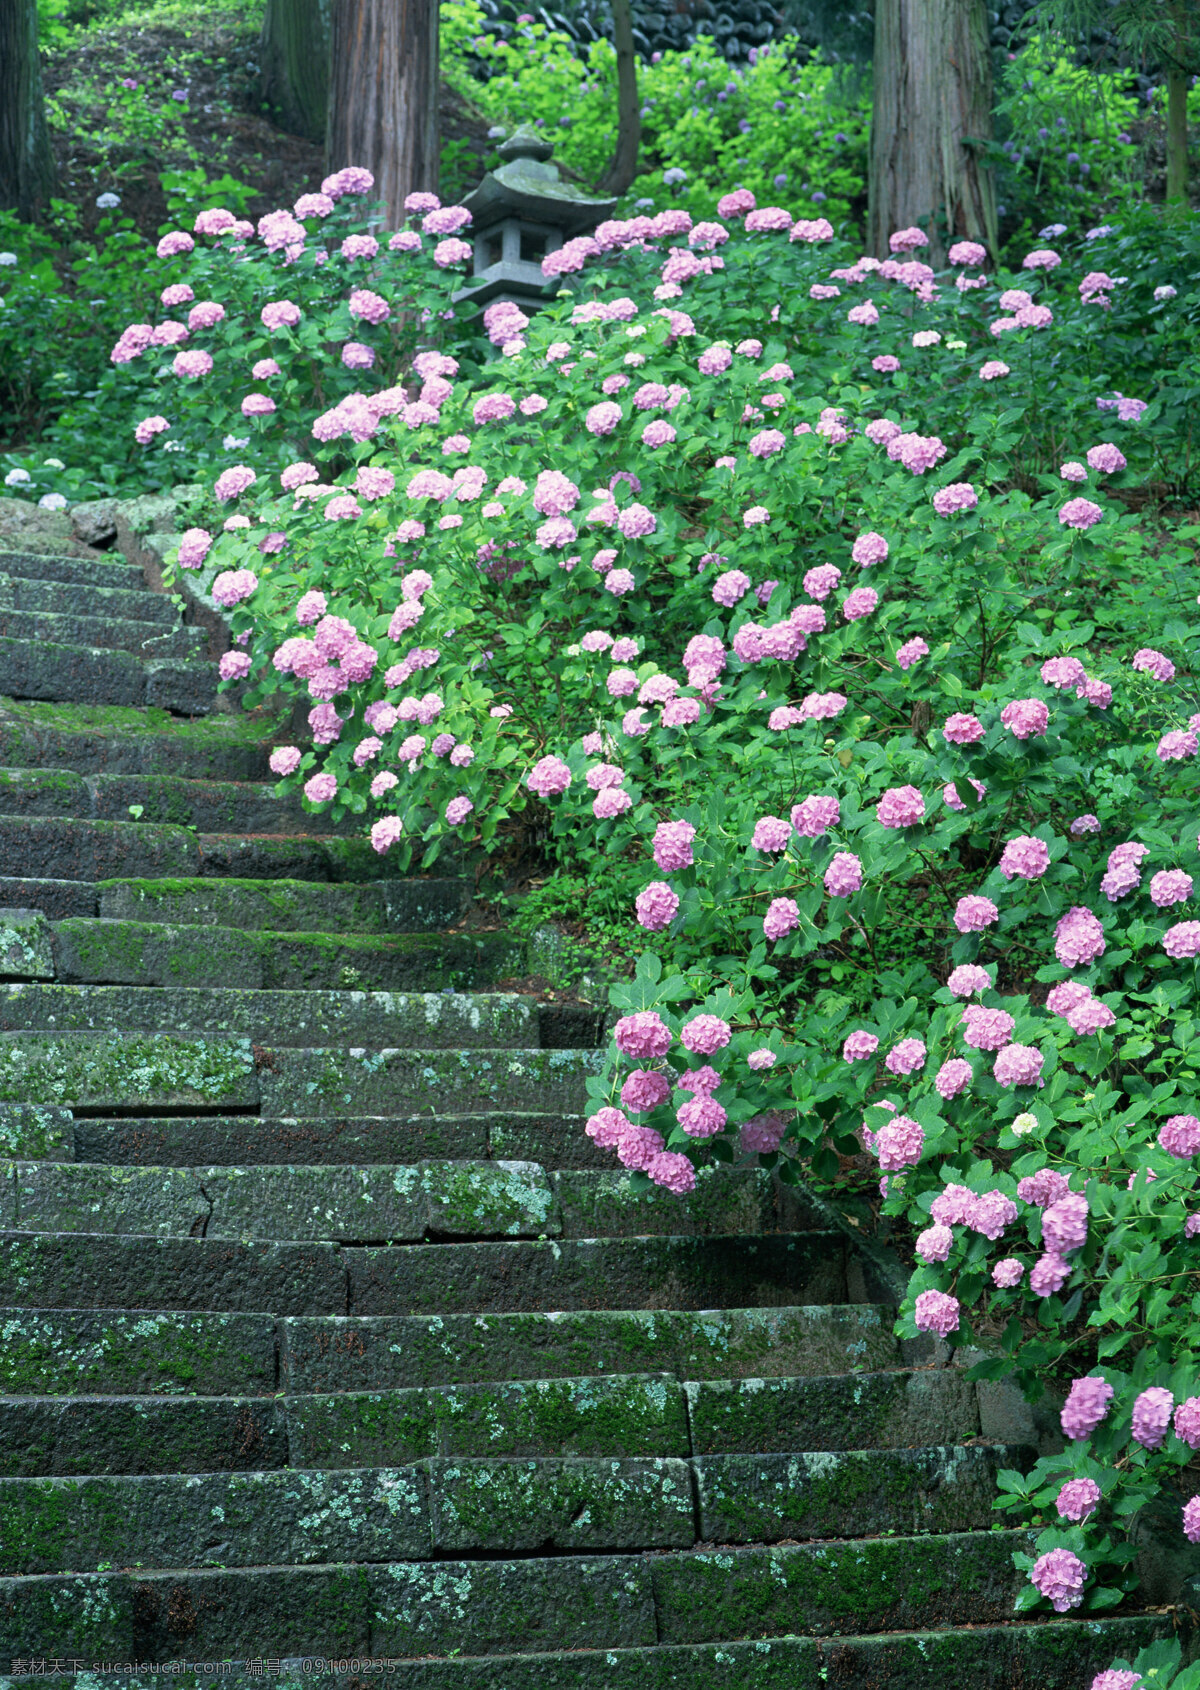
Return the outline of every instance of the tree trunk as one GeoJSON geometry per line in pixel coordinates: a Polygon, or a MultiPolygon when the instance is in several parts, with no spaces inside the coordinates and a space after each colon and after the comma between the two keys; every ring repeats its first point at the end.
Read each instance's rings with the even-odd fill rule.
{"type": "Polygon", "coordinates": [[[637,88],[637,64],[633,38],[633,18],[630,0],[612,0],[612,7],[618,78],[618,133],[614,156],[598,186],[598,191],[614,195],[625,194],[637,174],[640,139],[640,106],[637,88]]]}
{"type": "Polygon", "coordinates": [[[1165,196],[1167,203],[1187,201],[1188,175],[1187,143],[1188,139],[1187,106],[1188,77],[1181,69],[1171,68],[1168,77],[1168,92],[1166,138],[1166,189],[1165,196]]]}
{"type": "Polygon", "coordinates": [[[267,0],[259,51],[262,97],[278,116],[280,126],[313,142],[324,143],[326,131],[331,15],[331,0],[267,0]]]}
{"type": "Polygon", "coordinates": [[[411,191],[437,189],[439,156],[438,0],[333,0],[329,96],[326,149],[330,171],[352,165],[368,168],[375,176],[375,194],[384,201],[387,225],[397,228],[404,217],[403,200],[411,191]]]}
{"type": "Polygon", "coordinates": [[[31,222],[56,186],[56,176],[44,114],[44,103],[37,43],[37,0],[0,0],[0,209],[15,210],[20,218],[31,222]]]}
{"type": "Polygon", "coordinates": [[[870,147],[868,249],[886,257],[890,234],[899,229],[920,224],[930,237],[929,261],[941,265],[950,242],[965,238],[983,243],[995,255],[998,243],[994,187],[979,143],[990,140],[992,85],[985,0],[876,0],[872,127],[870,147]]]}

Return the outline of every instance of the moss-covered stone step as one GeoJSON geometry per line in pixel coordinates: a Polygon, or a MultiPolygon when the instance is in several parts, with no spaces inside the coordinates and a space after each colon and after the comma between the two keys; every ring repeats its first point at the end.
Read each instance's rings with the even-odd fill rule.
{"type": "Polygon", "coordinates": [[[427,1470],[395,1467],[381,1470],[330,1471],[264,1470],[240,1473],[0,1480],[0,1563],[11,1573],[90,1572],[114,1563],[158,1567],[292,1565],[358,1560],[381,1561],[397,1554],[424,1560],[431,1553],[427,1470]]]}
{"type": "MultiPolygon", "coordinates": [[[[78,986],[32,982],[0,984],[0,1030],[144,1032],[243,1037],[262,1045],[321,1047],[337,1044],[395,1048],[406,1045],[430,1049],[482,1046],[535,1048],[539,1044],[540,1022],[537,1003],[525,996],[494,992],[393,992],[277,990],[266,991],[230,986],[78,986]]],[[[438,956],[438,944],[431,935],[400,935],[399,943],[416,939],[427,955],[438,956]]],[[[495,958],[498,946],[492,945],[481,954],[495,958]]],[[[201,930],[192,930],[198,946],[204,942],[201,930]]],[[[458,957],[473,954],[463,946],[458,957]]]]}
{"type": "Polygon", "coordinates": [[[94,918],[99,914],[99,894],[94,883],[50,878],[27,878],[0,876],[0,908],[21,908],[38,910],[51,921],[75,917],[94,918]]]}
{"type": "Polygon", "coordinates": [[[514,1162],[434,1162],[396,1167],[258,1166],[183,1169],[0,1161],[0,1220],[6,1230],[129,1234],[158,1237],[418,1242],[431,1235],[485,1238],[536,1237],[561,1233],[561,1222],[548,1176],[537,1164],[514,1162]]]}
{"type": "MultiPolygon", "coordinates": [[[[687,1310],[580,1310],[560,1313],[304,1318],[283,1319],[279,1331],[280,1387],[290,1393],[380,1390],[448,1384],[463,1380],[538,1379],[652,1371],[669,1373],[681,1380],[793,1377],[882,1370],[900,1363],[891,1309],[867,1304],[687,1310]]],[[[31,1378],[30,1370],[21,1366],[17,1377],[31,1378]]]]}
{"type": "Polygon", "coordinates": [[[99,914],[106,919],[256,930],[277,932],[382,933],[436,931],[457,923],[470,894],[467,881],[455,878],[379,880],[372,883],[336,885],[295,881],[223,880],[195,878],[167,880],[113,879],[99,885],[99,914]]]}
{"type": "Polygon", "coordinates": [[[685,1396],[678,1382],[667,1373],[471,1383],[387,1392],[299,1396],[286,1399],[289,1459],[304,1466],[372,1466],[436,1455],[470,1457],[491,1455],[519,1458],[556,1454],[585,1457],[644,1456],[687,1458],[690,1452],[685,1396]]]}
{"type": "Polygon", "coordinates": [[[1012,1566],[1012,1552],[1031,1549],[1034,1533],[1006,1531],[715,1551],[667,1551],[648,1556],[584,1556],[258,1568],[80,1576],[48,1575],[0,1580],[0,1653],[166,1659],[185,1615],[189,1658],[362,1654],[410,1657],[528,1653],[815,1635],[859,1635],[865,1613],[884,1631],[1003,1623],[1025,1578],[1012,1566]],[[119,1649],[137,1642],[137,1656],[119,1649]]]}
{"type": "MultiPolygon", "coordinates": [[[[692,1645],[654,1645],[532,1654],[406,1659],[380,1676],[385,1683],[402,1672],[405,1690],[594,1690],[866,1690],[1078,1690],[1116,1657],[1133,1658],[1144,1645],[1172,1635],[1170,1614],[1131,1614],[1118,1616],[1020,1619],[1002,1624],[876,1635],[823,1638],[801,1636],[692,1645]]],[[[81,1676],[39,1673],[36,1682],[48,1690],[160,1690],[160,1678],[90,1672],[81,1676]]],[[[364,1666],[348,1657],[323,1679],[335,1690],[354,1690],[364,1682],[364,1666]]],[[[309,1690],[311,1680],[292,1659],[274,1679],[277,1690],[309,1690]]],[[[238,1670],[220,1674],[222,1690],[262,1690],[262,1677],[238,1670]]],[[[211,1690],[212,1676],[183,1671],[171,1677],[178,1690],[211,1690]]],[[[123,1648],[126,1657],[137,1653],[131,1642],[123,1648]]]]}
{"type": "Polygon", "coordinates": [[[387,877],[386,865],[365,839],[332,836],[297,836],[289,837],[201,834],[174,825],[89,819],[0,816],[0,862],[21,867],[29,877],[95,883],[120,872],[151,878],[170,877],[297,879],[321,882],[366,881],[387,877]]]}
{"type": "Polygon", "coordinates": [[[298,794],[277,796],[272,786],[243,782],[185,779],[175,775],[99,774],[85,777],[92,804],[89,813],[100,819],[124,820],[133,808],[141,808],[141,821],[197,828],[202,833],[230,834],[235,833],[314,836],[351,832],[361,837],[362,825],[356,818],[337,823],[324,811],[307,812],[298,794]]]}
{"type": "Polygon", "coordinates": [[[0,604],[0,637],[8,640],[96,650],[127,651],[143,660],[158,658],[201,658],[207,653],[208,632],[200,627],[171,626],[104,615],[89,615],[73,610],[42,611],[8,608],[0,604]]]}
{"type": "Polygon", "coordinates": [[[117,1561],[149,1568],[321,1564],[342,1560],[387,1561],[398,1555],[422,1561],[447,1552],[566,1552],[688,1548],[696,1541],[690,1467],[684,1460],[666,1458],[593,1460],[555,1457],[514,1461],[494,1457],[379,1468],[267,1469],[239,1472],[0,1479],[0,1561],[8,1573],[94,1572],[117,1561]]]}
{"type": "Polygon", "coordinates": [[[160,628],[174,628],[180,621],[180,601],[143,587],[102,587],[8,574],[4,569],[4,559],[0,556],[0,610],[62,615],[101,620],[106,623],[125,621],[155,624],[160,628]]]}
{"type": "Polygon", "coordinates": [[[0,1396],[53,1398],[66,1396],[171,1397],[184,1395],[248,1397],[276,1391],[276,1321],[271,1314],[140,1312],[114,1308],[60,1310],[10,1307],[0,1309],[0,1396]]]}
{"type": "Polygon", "coordinates": [[[801,1378],[692,1380],[686,1383],[693,1448],[696,1455],[807,1451],[835,1453],[850,1450],[892,1449],[936,1443],[957,1444],[980,1432],[975,1388],[955,1369],[922,1369],[801,1378]]]}
{"type": "Polygon", "coordinates": [[[487,986],[522,969],[526,954],[525,943],[502,932],[426,933],[349,933],[243,932],[234,927],[194,927],[142,921],[70,920],[54,925],[53,939],[57,979],[67,983],[161,986],[234,987],[244,991],[386,991],[433,992],[487,986]]]}
{"type": "Polygon", "coordinates": [[[642,1196],[632,1189],[629,1175],[622,1170],[558,1170],[551,1175],[566,1237],[587,1238],[633,1234],[760,1235],[776,1232],[824,1231],[825,1212],[792,1188],[783,1186],[760,1168],[734,1169],[719,1164],[700,1170],[695,1191],[682,1198],[658,1189],[642,1196]]]}
{"type": "Polygon", "coordinates": [[[586,1077],[600,1065],[601,1052],[499,1049],[449,1050],[263,1048],[243,1039],[75,1032],[63,1034],[9,1031],[0,1034],[0,1103],[60,1105],[86,1112],[114,1109],[151,1113],[164,1108],[260,1109],[270,1117],[319,1115],[325,1112],[463,1114],[537,1107],[579,1112],[586,1077]]]}
{"type": "Polygon", "coordinates": [[[341,1253],[349,1274],[349,1311],[364,1315],[536,1312],[548,1309],[712,1309],[846,1301],[845,1255],[840,1238],[825,1234],[794,1234],[748,1240],[743,1237],[644,1237],[439,1245],[425,1248],[347,1248],[341,1253]]]}
{"type": "Polygon", "coordinates": [[[36,581],[57,581],[83,586],[97,586],[144,591],[147,585],[144,571],[118,556],[109,559],[46,555],[4,548],[0,550],[0,574],[12,579],[27,578],[36,581]]]}
{"type": "Polygon", "coordinates": [[[11,1121],[0,1108],[0,1153],[22,1157],[129,1165],[363,1164],[412,1162],[427,1159],[538,1161],[558,1166],[565,1160],[600,1160],[583,1131],[584,1117],[504,1114],[434,1117],[321,1115],[313,1117],[220,1116],[108,1118],[67,1117],[64,1134],[48,1134],[44,1117],[11,1121]]]}
{"type": "Polygon", "coordinates": [[[179,715],[203,715],[217,707],[217,666],[172,658],[144,658],[125,651],[0,638],[0,693],[18,699],[66,701],[97,704],[157,706],[179,715]]]}
{"type": "Polygon", "coordinates": [[[0,1306],[17,1306],[32,1310],[111,1310],[256,1312],[277,1315],[323,1315],[348,1313],[346,1268],[339,1247],[329,1243],[248,1242],[223,1239],[0,1232],[0,1306]]]}
{"type": "MultiPolygon", "coordinates": [[[[286,1422],[282,1406],[270,1397],[242,1397],[230,1392],[220,1396],[100,1397],[0,1397],[0,1473],[4,1478],[133,1474],[187,1474],[283,1468],[288,1465],[286,1422]]],[[[0,1547],[5,1539],[0,1526],[0,1547]]]]}
{"type": "Polygon", "coordinates": [[[710,1543],[732,1544],[927,1532],[944,1533],[987,1529],[995,1518],[996,1474],[1003,1468],[1029,1469],[1037,1451],[1013,1445],[945,1445],[937,1447],[757,1455],[706,1456],[693,1461],[699,1501],[699,1538],[710,1543]]]}
{"type": "Polygon", "coordinates": [[[267,764],[272,740],[285,737],[275,720],[262,714],[219,714],[185,722],[161,708],[135,708],[64,702],[17,702],[7,698],[0,700],[0,760],[5,766],[68,769],[80,774],[171,774],[190,778],[239,781],[273,780],[267,764]]]}

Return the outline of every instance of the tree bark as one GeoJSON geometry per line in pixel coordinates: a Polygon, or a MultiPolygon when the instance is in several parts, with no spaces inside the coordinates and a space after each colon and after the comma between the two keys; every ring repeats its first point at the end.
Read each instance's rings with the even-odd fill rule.
{"type": "Polygon", "coordinates": [[[606,194],[619,195],[626,192],[637,174],[640,139],[640,106],[637,85],[637,63],[633,37],[633,18],[630,0],[612,0],[612,7],[618,79],[618,117],[617,140],[614,156],[597,189],[606,194]]]}
{"type": "Polygon", "coordinates": [[[333,0],[326,153],[330,171],[353,165],[365,167],[375,175],[375,194],[383,200],[388,226],[397,228],[404,217],[403,198],[415,190],[435,191],[438,183],[439,145],[438,0],[333,0]]]}
{"type": "Polygon", "coordinates": [[[998,238],[994,188],[981,145],[991,139],[992,84],[985,0],[876,0],[869,183],[868,249],[886,257],[890,234],[899,229],[920,224],[930,237],[929,261],[939,266],[954,239],[973,239],[996,254],[998,238]]]}
{"type": "Polygon", "coordinates": [[[16,211],[21,220],[32,221],[56,187],[56,174],[45,121],[44,102],[37,42],[37,0],[0,0],[0,208],[16,211]]]}
{"type": "Polygon", "coordinates": [[[262,96],[276,112],[281,126],[290,132],[323,145],[326,133],[332,0],[267,0],[259,51],[262,96]]]}

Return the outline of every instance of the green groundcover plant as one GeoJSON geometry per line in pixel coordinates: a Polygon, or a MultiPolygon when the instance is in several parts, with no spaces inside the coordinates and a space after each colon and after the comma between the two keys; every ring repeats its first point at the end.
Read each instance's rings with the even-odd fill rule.
{"type": "MultiPolygon", "coordinates": [[[[543,313],[494,302],[473,337],[444,315],[448,272],[466,259],[466,211],[413,195],[405,230],[368,233],[367,173],[350,171],[253,231],[214,211],[160,242],[163,311],[207,310],[169,344],[174,376],[141,377],[162,413],[136,424],[149,452],[176,430],[252,422],[243,458],[215,477],[213,519],[182,537],[178,565],[199,571],[236,631],[221,673],[249,702],[303,700],[311,735],[272,754],[274,772],[314,810],[361,816],[376,851],[428,867],[449,840],[486,846],[515,813],[544,831],[561,860],[597,877],[613,862],[634,876],[636,918],[654,944],[623,988],[608,1070],[592,1082],[588,1133],[640,1183],[685,1193],[708,1161],[827,1173],[864,1146],[879,1164],[885,1210],[920,1229],[900,1331],[993,1342],[975,1377],[1014,1375],[1032,1396],[1050,1371],[1070,1379],[1064,1454],[1003,1478],[1001,1506],[1043,1523],[1022,1604],[1100,1610],[1131,1588],[1125,1520],[1152,1497],[1177,1495],[1186,1533],[1200,1541],[1200,1501],[1176,1490],[1200,1440],[1195,1370],[1199,1031],[1196,986],[1200,715],[1191,669],[1198,628],[1195,526],[1149,533],[1127,507],[1146,482],[1185,483],[1197,389],[1191,221],[1096,230],[1068,251],[1049,230],[1013,274],[989,274],[983,249],[959,241],[941,275],[922,262],[923,230],[898,230],[886,262],[848,252],[828,224],[729,193],[706,222],[681,209],[607,223],[545,261],[562,291],[543,313]],[[860,989],[808,1002],[805,964],[839,945],[860,989]],[[903,931],[936,937],[947,966],[893,961],[903,931]]],[[[121,336],[115,357],[135,380],[165,339],[152,325],[121,336]]]]}

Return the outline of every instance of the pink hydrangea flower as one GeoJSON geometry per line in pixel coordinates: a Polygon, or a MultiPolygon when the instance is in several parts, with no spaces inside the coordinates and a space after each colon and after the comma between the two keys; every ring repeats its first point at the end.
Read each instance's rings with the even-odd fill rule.
{"type": "Polygon", "coordinates": [[[981,722],[972,714],[959,712],[949,716],[942,730],[944,739],[949,743],[967,745],[975,743],[983,737],[985,731],[981,722]]]}
{"type": "MultiPolygon", "coordinates": [[[[1184,1534],[1189,1541],[1195,1543],[1200,1541],[1200,1495],[1191,1499],[1185,1505],[1182,1511],[1182,1522],[1184,1534]]],[[[1117,1690],[1123,1690],[1122,1686],[1117,1690]]]]}
{"type": "Polygon", "coordinates": [[[1144,1447],[1153,1450],[1162,1446],[1169,1426],[1174,1400],[1171,1392],[1165,1388],[1152,1386],[1141,1392],[1135,1400],[1132,1412],[1132,1427],[1131,1432],[1133,1439],[1144,1447]]]}
{"type": "Polygon", "coordinates": [[[991,988],[992,980],[986,969],[976,964],[963,964],[955,968],[948,977],[947,986],[952,994],[959,997],[967,997],[991,988]]]}
{"type": "Polygon", "coordinates": [[[915,1242],[915,1251],[919,1258],[928,1264],[945,1262],[948,1258],[953,1242],[953,1231],[948,1227],[938,1223],[920,1232],[915,1242]]]}
{"type": "Polygon", "coordinates": [[[670,1084],[665,1075],[652,1070],[636,1069],[627,1077],[622,1088],[621,1099],[624,1108],[632,1113],[646,1112],[667,1102],[670,1096],[670,1084]]]}
{"type": "Polygon", "coordinates": [[[875,1054],[878,1048],[879,1040],[877,1036],[865,1030],[859,1029],[850,1033],[844,1042],[842,1052],[843,1060],[850,1062],[869,1058],[875,1054]]]}
{"type": "Polygon", "coordinates": [[[1179,1404],[1174,1413],[1173,1425],[1176,1435],[1192,1449],[1200,1448],[1200,1397],[1190,1397],[1179,1404]]]}
{"type": "Polygon", "coordinates": [[[1180,760],[1196,755],[1200,750],[1200,735],[1191,730],[1170,730],[1160,738],[1156,747],[1156,754],[1162,762],[1180,760]]]}
{"type": "Polygon", "coordinates": [[[920,1161],[924,1145],[924,1131],[918,1122],[903,1114],[895,1114],[883,1124],[874,1136],[873,1150],[884,1172],[897,1172],[908,1166],[914,1166],[920,1161]]]}
{"type": "Polygon", "coordinates": [[[826,795],[815,794],[807,796],[799,805],[793,807],[790,818],[792,827],[799,835],[809,838],[820,837],[831,828],[837,826],[840,820],[840,804],[836,797],[826,795]]]}
{"type": "Polygon", "coordinates": [[[306,782],[303,790],[305,798],[314,803],[324,803],[329,801],[335,796],[338,789],[337,779],[332,773],[323,771],[314,775],[306,782]]]}
{"type": "Polygon", "coordinates": [[[1017,1258],[1006,1258],[995,1264],[992,1270],[992,1280],[999,1289],[1010,1289],[1019,1284],[1024,1274],[1024,1266],[1017,1258]]]}
{"type": "Polygon", "coordinates": [[[886,790],[876,806],[876,818],[881,825],[888,828],[901,828],[914,825],[924,819],[925,807],[923,796],[918,789],[909,785],[886,790]]]}
{"type": "Polygon", "coordinates": [[[701,1139],[714,1136],[724,1128],[727,1120],[726,1111],[711,1095],[701,1093],[694,1096],[678,1108],[676,1118],[681,1129],[690,1137],[701,1139]]]}
{"type": "Polygon", "coordinates": [[[1188,959],[1200,955],[1200,922],[1192,921],[1177,924],[1168,929],[1163,938],[1163,947],[1168,956],[1176,960],[1188,959]]]}
{"type": "Polygon", "coordinates": [[[1135,670],[1149,673],[1161,682],[1167,682],[1175,678],[1176,668],[1172,661],[1162,653],[1152,648],[1141,648],[1133,655],[1132,666],[1135,670]]]}
{"type": "Polygon", "coordinates": [[[760,1071],[773,1067],[777,1061],[776,1053],[764,1047],[750,1053],[747,1058],[747,1065],[751,1070],[760,1071]]]}
{"type": "Polygon", "coordinates": [[[1089,1211],[1086,1197],[1080,1193],[1067,1192],[1044,1209],[1042,1220],[1044,1248],[1059,1256],[1064,1256],[1082,1247],[1086,1243],[1089,1211]]]}
{"type": "Polygon", "coordinates": [[[961,1017],[964,1042],[971,1048],[986,1051],[998,1051],[1010,1042],[1015,1026],[1014,1018],[1007,1012],[998,1008],[971,1003],[964,1007],[961,1017]]]}
{"type": "Polygon", "coordinates": [[[1044,1083],[1041,1077],[1043,1058],[1041,1052],[1035,1047],[1014,1043],[1000,1050],[996,1057],[993,1071],[996,1082],[1002,1086],[1036,1086],[1041,1087],[1044,1083]]]}
{"type": "Polygon", "coordinates": [[[1046,704],[1041,700],[1034,698],[1013,700],[1001,710],[1001,722],[1019,739],[1023,740],[1031,737],[1044,735],[1048,727],[1049,713],[1046,704]]]}
{"type": "Polygon", "coordinates": [[[696,1170],[690,1159],[684,1154],[664,1150],[653,1156],[647,1164],[645,1170],[652,1182],[678,1196],[685,1195],[694,1190],[696,1183],[696,1170]]]}
{"type": "Polygon", "coordinates": [[[960,1058],[951,1058],[940,1067],[934,1081],[935,1088],[943,1099],[950,1100],[962,1094],[971,1085],[973,1078],[973,1071],[969,1062],[960,1058]]]}
{"type": "Polygon", "coordinates": [[[1070,1268],[1064,1259],[1050,1250],[1038,1259],[1030,1273],[1029,1287],[1033,1294],[1043,1298],[1055,1294],[1062,1289],[1070,1275],[1070,1268]]]}
{"type": "Polygon", "coordinates": [[[785,936],[799,926],[800,920],[798,907],[795,901],[789,898],[778,898],[771,901],[763,921],[763,931],[766,938],[775,941],[785,936]]]}
{"type": "Polygon", "coordinates": [[[1182,870],[1165,870],[1157,873],[1152,877],[1149,887],[1149,894],[1152,901],[1158,908],[1166,908],[1186,900],[1191,896],[1193,888],[1193,877],[1182,870]]]}
{"type": "Polygon", "coordinates": [[[1084,813],[1072,820],[1069,826],[1069,833],[1077,836],[1090,833],[1098,833],[1100,829],[1099,818],[1092,813],[1084,813]]]}
{"type": "Polygon", "coordinates": [[[1006,843],[999,862],[1000,871],[1008,881],[1017,877],[1028,880],[1040,878],[1048,869],[1050,862],[1049,848],[1044,841],[1034,836],[1018,836],[1006,843]]]}
{"type": "Polygon", "coordinates": [[[1103,510],[1092,501],[1082,498],[1076,498],[1068,501],[1059,511],[1059,520],[1062,525],[1076,529],[1085,530],[1100,522],[1103,516],[1103,510]]]}
{"type": "Polygon", "coordinates": [[[974,508],[978,505],[978,496],[973,486],[968,483],[954,483],[935,491],[932,500],[933,506],[937,514],[944,517],[952,515],[959,511],[974,508]]]}
{"type": "Polygon", "coordinates": [[[927,1290],[917,1296],[914,1306],[914,1321],[919,1331],[935,1333],[938,1337],[944,1338],[958,1329],[960,1316],[960,1305],[957,1299],[949,1294],[934,1290],[927,1290]]]}
{"type": "Polygon", "coordinates": [[[693,860],[692,844],[696,834],[695,826],[685,821],[659,823],[654,836],[653,854],[656,865],[667,873],[692,866],[693,860]]]}
{"type": "Polygon", "coordinates": [[[1171,1117],[1165,1122],[1158,1135],[1158,1142],[1163,1149],[1173,1156],[1183,1160],[1189,1160],[1200,1153],[1200,1122],[1195,1115],[1185,1114],[1171,1117]]]}
{"type": "Polygon", "coordinates": [[[829,896],[846,897],[859,890],[863,883],[863,871],[860,859],[854,853],[840,852],[833,857],[824,874],[823,883],[829,896]]]}
{"type": "Polygon", "coordinates": [[[669,926],[679,907],[679,898],[666,882],[651,882],[635,899],[635,908],[639,924],[650,931],[663,931],[669,926]]]}
{"type": "Polygon", "coordinates": [[[731,1029],[727,1021],[714,1015],[702,1013],[690,1019],[681,1029],[680,1038],[684,1046],[695,1054],[710,1055],[730,1042],[731,1029]]]}
{"type": "Polygon", "coordinates": [[[898,666],[903,670],[909,670],[915,663],[929,654],[929,646],[922,638],[916,637],[902,644],[897,650],[896,659],[898,666]]]}
{"type": "Polygon", "coordinates": [[[547,756],[539,760],[527,778],[526,783],[530,790],[543,799],[562,792],[570,785],[571,775],[568,767],[559,757],[547,756]]]}
{"type": "Polygon", "coordinates": [[[1087,464],[1097,472],[1110,474],[1122,472],[1127,466],[1127,459],[1113,443],[1103,443],[1090,449],[1087,453],[1087,464]]]}
{"type": "Polygon", "coordinates": [[[276,748],[272,753],[269,759],[269,766],[271,771],[282,778],[289,776],[299,767],[302,753],[295,747],[286,746],[276,748]]]}
{"type": "Polygon", "coordinates": [[[790,823],[779,817],[769,815],[759,819],[755,826],[752,839],[752,847],[767,852],[779,852],[786,848],[791,836],[792,830],[790,823]]]}
{"type": "Polygon", "coordinates": [[[905,1076],[917,1071],[924,1066],[926,1059],[926,1045],[918,1038],[908,1038],[900,1041],[889,1051],[884,1063],[885,1069],[898,1076],[905,1076]]]}
{"type": "Polygon", "coordinates": [[[888,541],[881,535],[872,531],[862,533],[854,542],[851,551],[852,559],[863,568],[886,560],[889,554],[888,541]]]}
{"type": "Polygon", "coordinates": [[[844,619],[849,622],[861,619],[873,613],[879,602],[879,594],[873,589],[861,587],[851,591],[842,602],[841,608],[844,619]]]}
{"type": "Polygon", "coordinates": [[[1055,1548],[1039,1557],[1029,1575],[1032,1582],[1042,1596],[1048,1600],[1056,1613],[1066,1613],[1083,1602],[1083,1589],[1087,1574],[1086,1566],[1074,1553],[1062,1548],[1055,1548]]]}
{"type": "Polygon", "coordinates": [[[666,1055],[671,1046],[672,1038],[670,1031],[655,1011],[640,1011],[618,1020],[613,1029],[614,1042],[624,1054],[641,1059],[659,1059],[666,1055]]]}

